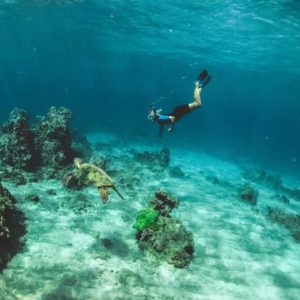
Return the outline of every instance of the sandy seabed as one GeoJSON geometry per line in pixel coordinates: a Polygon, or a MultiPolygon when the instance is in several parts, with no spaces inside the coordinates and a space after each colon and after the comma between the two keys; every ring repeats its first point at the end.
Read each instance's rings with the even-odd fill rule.
{"type": "MultiPolygon", "coordinates": [[[[100,142],[103,146],[99,154],[105,157],[110,155],[113,168],[124,174],[125,183],[121,192],[127,197],[124,202],[115,193],[111,194],[109,204],[103,205],[100,201],[97,189],[93,187],[88,187],[80,191],[70,191],[63,187],[60,180],[46,180],[17,187],[9,182],[2,182],[18,200],[18,207],[25,213],[27,226],[26,243],[24,250],[13,258],[0,276],[0,299],[50,300],[69,299],[220,299],[300,299],[300,247],[285,229],[266,218],[266,206],[283,207],[294,213],[299,212],[300,202],[290,199],[290,204],[279,203],[274,196],[275,191],[263,184],[252,183],[259,191],[258,203],[255,207],[240,201],[236,191],[238,186],[249,181],[242,176],[243,170],[237,165],[203,154],[180,149],[171,149],[171,166],[178,166],[185,174],[184,178],[177,178],[167,171],[160,173],[153,172],[143,164],[133,161],[132,148],[138,151],[158,151],[159,149],[145,145],[120,142],[116,138],[99,134],[91,134],[88,138],[94,144],[100,142]],[[184,226],[194,234],[195,252],[193,260],[186,269],[178,269],[153,257],[140,252],[137,246],[133,225],[138,211],[146,206],[158,187],[181,200],[179,207],[171,213],[173,217],[183,222],[184,226]],[[27,194],[38,194],[41,200],[36,203],[25,200],[27,194]]],[[[300,185],[296,180],[286,179],[285,185],[300,185]]]]}

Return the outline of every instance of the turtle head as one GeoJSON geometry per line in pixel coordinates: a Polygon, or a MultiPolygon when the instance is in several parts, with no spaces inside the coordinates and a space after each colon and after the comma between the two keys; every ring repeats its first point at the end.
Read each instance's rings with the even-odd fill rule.
{"type": "Polygon", "coordinates": [[[79,158],[74,158],[74,163],[77,168],[80,168],[82,166],[83,162],[83,160],[79,158]]]}

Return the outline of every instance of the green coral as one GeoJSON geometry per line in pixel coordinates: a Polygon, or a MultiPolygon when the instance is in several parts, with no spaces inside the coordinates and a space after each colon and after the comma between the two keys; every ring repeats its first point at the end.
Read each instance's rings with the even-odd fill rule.
{"type": "Polygon", "coordinates": [[[136,218],[136,222],[133,227],[133,228],[138,230],[141,231],[145,229],[146,228],[154,228],[156,227],[156,223],[159,215],[159,212],[156,210],[150,207],[146,208],[148,209],[141,210],[136,218]]]}
{"type": "Polygon", "coordinates": [[[138,230],[136,234],[139,249],[152,254],[158,258],[172,264],[176,267],[181,268],[186,267],[190,262],[193,256],[194,250],[194,243],[192,233],[186,230],[182,223],[172,218],[170,214],[171,211],[178,206],[179,202],[177,199],[171,197],[165,192],[157,190],[154,198],[150,200],[148,208],[143,210],[138,214],[134,228],[138,230]]]}

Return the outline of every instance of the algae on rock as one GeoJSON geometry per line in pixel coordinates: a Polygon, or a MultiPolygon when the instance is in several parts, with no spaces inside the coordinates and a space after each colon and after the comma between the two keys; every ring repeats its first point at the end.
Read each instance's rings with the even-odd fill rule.
{"type": "Polygon", "coordinates": [[[154,198],[150,200],[148,208],[140,212],[135,223],[134,228],[137,229],[136,236],[139,248],[144,251],[151,253],[155,256],[179,268],[183,268],[189,264],[192,258],[194,250],[194,243],[192,233],[186,230],[183,224],[179,221],[172,218],[170,214],[173,208],[178,206],[178,200],[171,197],[166,193],[161,191],[157,191],[154,198]]]}

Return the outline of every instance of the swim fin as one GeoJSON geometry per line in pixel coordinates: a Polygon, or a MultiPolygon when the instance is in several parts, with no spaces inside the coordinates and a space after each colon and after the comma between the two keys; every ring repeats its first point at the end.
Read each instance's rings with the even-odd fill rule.
{"type": "Polygon", "coordinates": [[[208,74],[207,70],[204,70],[198,75],[197,80],[202,81],[208,74]]]}
{"type": "Polygon", "coordinates": [[[199,84],[201,88],[203,88],[208,84],[212,77],[213,76],[209,75],[201,82],[200,80],[199,84]]]}
{"type": "Polygon", "coordinates": [[[206,69],[204,70],[198,75],[197,79],[199,83],[199,86],[203,88],[203,87],[207,85],[211,79],[212,78],[211,75],[209,75],[206,69]]]}

